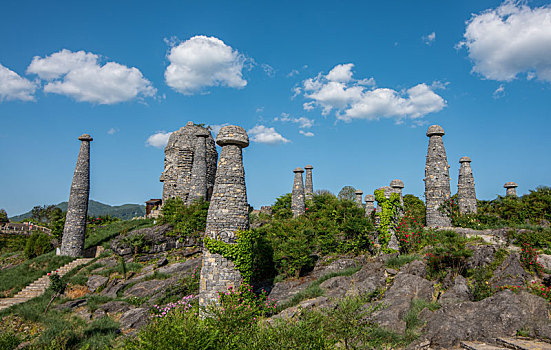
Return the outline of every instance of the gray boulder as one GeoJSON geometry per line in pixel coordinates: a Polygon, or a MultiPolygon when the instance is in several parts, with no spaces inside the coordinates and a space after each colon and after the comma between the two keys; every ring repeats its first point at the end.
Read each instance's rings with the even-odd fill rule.
{"type": "Polygon", "coordinates": [[[508,257],[494,272],[493,276],[489,282],[491,286],[495,288],[508,285],[519,286],[523,286],[530,279],[530,275],[525,271],[520,262],[518,254],[512,252],[508,257]]]}
{"type": "Polygon", "coordinates": [[[92,275],[88,278],[87,285],[89,291],[93,293],[94,292],[99,288],[103,286],[108,282],[109,278],[99,275],[92,275]]]}
{"type": "Polygon", "coordinates": [[[491,342],[497,337],[516,335],[517,330],[523,330],[529,332],[532,336],[551,338],[551,331],[549,315],[551,309],[549,303],[542,298],[523,291],[516,293],[506,290],[478,302],[467,302],[445,305],[440,309],[432,312],[425,309],[418,317],[427,322],[422,330],[422,340],[429,340],[432,348],[450,348],[458,345],[461,340],[487,341],[491,342]]]}
{"type": "Polygon", "coordinates": [[[132,329],[136,330],[146,325],[149,318],[149,314],[147,308],[136,308],[128,311],[123,314],[120,319],[119,322],[121,329],[125,330],[132,329]]]}
{"type": "Polygon", "coordinates": [[[452,304],[462,302],[469,301],[471,296],[470,290],[466,279],[463,276],[459,275],[455,278],[453,287],[447,291],[440,297],[439,302],[444,305],[447,304],[452,304]]]}

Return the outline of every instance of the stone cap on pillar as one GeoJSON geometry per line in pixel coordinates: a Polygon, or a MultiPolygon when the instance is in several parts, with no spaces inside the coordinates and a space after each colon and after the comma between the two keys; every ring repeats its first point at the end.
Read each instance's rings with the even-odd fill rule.
{"type": "Polygon", "coordinates": [[[304,171],[302,168],[298,167],[294,169],[293,172],[296,173],[303,173],[304,171]]]}
{"type": "Polygon", "coordinates": [[[437,125],[430,125],[428,129],[426,135],[427,136],[429,137],[434,136],[441,136],[445,135],[444,129],[441,126],[437,125]]]}
{"type": "Polygon", "coordinates": [[[229,125],[221,128],[217,135],[216,142],[219,146],[230,145],[236,145],[242,148],[246,148],[249,144],[249,140],[248,136],[246,132],[242,127],[233,125],[229,125]]]}
{"type": "Polygon", "coordinates": [[[355,194],[358,195],[362,195],[363,193],[363,191],[359,189],[355,191],[355,194]]]}
{"type": "Polygon", "coordinates": [[[207,137],[211,134],[210,133],[207,129],[201,128],[195,132],[195,136],[198,137],[207,137]]]}
{"type": "Polygon", "coordinates": [[[313,169],[313,166],[311,165],[307,165],[303,168],[308,170],[309,169],[313,169]]]}
{"type": "Polygon", "coordinates": [[[515,188],[519,186],[514,182],[508,182],[504,184],[504,188],[515,188]]]}
{"type": "Polygon", "coordinates": [[[461,163],[465,162],[469,162],[470,164],[471,160],[470,157],[464,156],[465,157],[461,157],[459,161],[461,163]]]}
{"type": "Polygon", "coordinates": [[[404,184],[402,180],[396,179],[395,179],[390,182],[390,187],[395,188],[404,188],[404,184]]]}
{"type": "Polygon", "coordinates": [[[365,201],[368,202],[374,202],[375,200],[375,199],[374,195],[371,194],[367,194],[365,197],[365,201]]]}
{"type": "Polygon", "coordinates": [[[88,134],[83,134],[77,138],[81,141],[93,141],[93,138],[88,134]]]}
{"type": "Polygon", "coordinates": [[[186,124],[186,126],[193,126],[194,125],[193,121],[188,121],[186,124]]]}

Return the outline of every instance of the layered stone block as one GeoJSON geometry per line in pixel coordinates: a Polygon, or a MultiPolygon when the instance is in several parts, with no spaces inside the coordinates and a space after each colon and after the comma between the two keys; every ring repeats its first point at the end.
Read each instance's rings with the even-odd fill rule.
{"type": "Polygon", "coordinates": [[[313,166],[311,165],[306,165],[304,168],[306,173],[305,176],[305,199],[308,200],[312,200],[313,198],[313,185],[312,174],[313,166]]]}
{"type": "Polygon", "coordinates": [[[304,171],[302,168],[298,167],[293,170],[294,174],[294,180],[292,192],[291,203],[291,208],[294,218],[305,213],[305,192],[303,182],[302,174],[304,171]]]}
{"type": "Polygon", "coordinates": [[[517,196],[516,187],[518,187],[518,185],[514,182],[508,182],[504,184],[504,188],[506,188],[506,196],[512,196],[516,197],[517,196]]]}

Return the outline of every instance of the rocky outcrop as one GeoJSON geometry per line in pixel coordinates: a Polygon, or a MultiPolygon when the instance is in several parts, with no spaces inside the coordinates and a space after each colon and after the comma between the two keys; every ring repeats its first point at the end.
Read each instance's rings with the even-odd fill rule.
{"type": "Polygon", "coordinates": [[[461,340],[493,341],[497,337],[515,335],[518,330],[526,331],[533,336],[551,338],[551,331],[549,314],[551,310],[548,302],[541,298],[523,291],[516,293],[506,290],[478,302],[468,302],[453,303],[433,312],[426,309],[418,316],[427,323],[422,330],[422,340],[429,340],[431,348],[439,348],[448,349],[458,345],[461,340]]]}

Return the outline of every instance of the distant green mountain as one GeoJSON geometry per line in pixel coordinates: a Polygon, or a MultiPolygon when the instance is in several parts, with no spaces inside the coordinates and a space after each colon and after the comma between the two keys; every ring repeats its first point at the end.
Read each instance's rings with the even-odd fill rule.
{"type": "MultiPolygon", "coordinates": [[[[126,204],[118,206],[112,206],[98,202],[93,200],[89,200],[88,213],[89,216],[97,216],[108,215],[125,220],[131,219],[134,217],[145,215],[145,206],[137,204],[126,204]]],[[[31,211],[17,216],[10,217],[10,221],[17,222],[31,217],[31,211]]],[[[55,205],[64,211],[67,211],[68,202],[63,202],[55,205]]]]}

